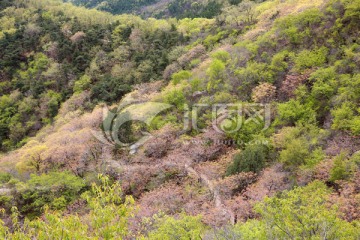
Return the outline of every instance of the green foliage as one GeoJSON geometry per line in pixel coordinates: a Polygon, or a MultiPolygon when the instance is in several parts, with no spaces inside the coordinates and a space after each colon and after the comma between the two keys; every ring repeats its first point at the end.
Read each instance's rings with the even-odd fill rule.
{"type": "Polygon", "coordinates": [[[56,209],[63,208],[77,198],[86,185],[82,179],[68,172],[51,172],[53,173],[38,175],[31,175],[30,180],[25,183],[21,183],[17,184],[16,189],[20,195],[18,202],[20,206],[20,212],[30,217],[38,215],[42,212],[45,205],[49,205],[51,208],[56,209]]]}
{"type": "Polygon", "coordinates": [[[0,184],[4,184],[9,182],[12,177],[9,173],[6,173],[0,172],[0,184]]]}
{"type": "Polygon", "coordinates": [[[288,57],[292,55],[286,50],[283,51],[278,53],[277,53],[273,56],[271,62],[271,66],[270,68],[275,72],[283,72],[287,70],[289,65],[286,60],[287,60],[288,57]]]}
{"type": "Polygon", "coordinates": [[[100,185],[93,184],[91,192],[86,192],[83,196],[91,210],[89,214],[90,224],[93,228],[93,232],[91,233],[95,238],[112,239],[116,237],[123,238],[128,235],[128,222],[130,217],[132,217],[135,209],[133,197],[123,197],[122,191],[119,182],[112,183],[108,177],[99,175],[100,185]]]}
{"type": "Polygon", "coordinates": [[[133,88],[129,85],[123,82],[121,78],[115,78],[109,75],[107,75],[104,77],[94,85],[92,86],[91,91],[92,98],[95,102],[100,101],[104,101],[108,103],[110,103],[116,101],[120,99],[133,88]]]}
{"type": "Polygon", "coordinates": [[[353,117],[354,119],[355,112],[354,114],[355,105],[351,102],[344,102],[341,106],[334,109],[331,112],[334,118],[332,126],[333,129],[346,130],[350,129],[352,122],[353,117]]]}
{"type": "Polygon", "coordinates": [[[164,99],[166,103],[176,106],[176,108],[179,110],[183,110],[184,108],[184,104],[186,103],[186,99],[183,90],[179,89],[175,89],[170,91],[169,91],[165,94],[164,99]]]}
{"type": "Polygon", "coordinates": [[[74,93],[80,93],[85,90],[87,90],[90,86],[91,82],[91,78],[89,76],[85,75],[83,75],[79,80],[75,82],[74,87],[73,89],[74,93]]]}
{"type": "Polygon", "coordinates": [[[304,50],[297,54],[294,60],[296,69],[301,70],[314,67],[319,67],[323,65],[326,61],[328,53],[329,50],[325,47],[321,47],[321,48],[310,51],[308,50],[304,50]]]}
{"type": "Polygon", "coordinates": [[[264,240],[268,239],[266,235],[266,231],[264,222],[259,220],[251,219],[252,220],[248,220],[244,223],[237,223],[237,224],[233,226],[227,227],[223,230],[217,230],[215,234],[216,234],[216,239],[223,240],[233,239],[250,240],[264,240]]]}
{"type": "MultiPolygon", "coordinates": [[[[59,212],[52,212],[46,207],[43,217],[31,221],[26,218],[22,225],[18,224],[18,219],[19,213],[16,208],[13,208],[13,215],[14,231],[9,231],[0,220],[0,235],[6,239],[97,239],[123,239],[129,234],[128,223],[130,217],[132,217],[135,209],[134,201],[130,196],[123,199],[120,185],[117,183],[111,184],[108,177],[100,176],[100,181],[101,185],[93,185],[91,191],[86,193],[83,197],[87,201],[88,213],[82,216],[75,214],[63,214],[59,212]]],[[[57,200],[58,203],[63,200],[57,200]]]]}
{"type": "Polygon", "coordinates": [[[316,121],[316,113],[313,108],[310,104],[302,104],[299,100],[291,99],[289,102],[283,103],[278,104],[278,113],[277,120],[279,124],[286,124],[293,125],[297,123],[303,124],[308,123],[315,123],[316,121]]]}
{"type": "Polygon", "coordinates": [[[161,17],[168,11],[170,16],[173,16],[179,18],[212,18],[219,14],[221,12],[222,4],[221,2],[213,0],[208,1],[201,3],[203,2],[195,2],[187,0],[177,0],[179,1],[170,2],[165,11],[158,14],[156,15],[160,17],[161,17]]]}
{"type": "Polygon", "coordinates": [[[172,114],[168,114],[164,116],[160,115],[155,117],[152,121],[150,125],[150,128],[153,130],[158,130],[165,126],[165,125],[169,123],[169,124],[173,124],[177,122],[177,116],[172,114]]]}
{"type": "Polygon", "coordinates": [[[223,63],[227,63],[230,59],[230,55],[227,51],[221,50],[219,51],[218,51],[212,54],[211,56],[214,60],[215,59],[222,61],[223,63]]]}
{"type": "Polygon", "coordinates": [[[207,91],[209,92],[213,92],[218,90],[221,89],[223,84],[224,84],[225,70],[225,65],[221,60],[215,59],[211,64],[206,73],[209,78],[209,80],[207,86],[207,91]]]}
{"type": "Polygon", "coordinates": [[[326,156],[323,150],[319,147],[318,147],[310,153],[310,155],[306,158],[305,159],[305,165],[303,165],[307,168],[312,168],[316,166],[319,162],[323,161],[326,157],[326,156]]]}
{"type": "Polygon", "coordinates": [[[283,128],[279,133],[275,135],[273,139],[274,147],[278,149],[279,153],[279,161],[283,163],[288,167],[293,170],[297,168],[297,167],[312,168],[321,161],[325,158],[325,154],[319,146],[321,139],[325,138],[327,134],[323,131],[314,126],[310,125],[303,125],[305,126],[298,125],[300,126],[294,127],[283,128]]]}
{"type": "Polygon", "coordinates": [[[226,34],[226,32],[225,31],[221,31],[219,32],[215,35],[209,35],[205,38],[203,42],[204,46],[208,48],[209,49],[210,49],[216,45],[216,44],[220,42],[220,40],[224,38],[226,34]]]}
{"type": "Polygon", "coordinates": [[[190,78],[192,75],[190,71],[183,70],[177,73],[173,74],[171,79],[173,84],[175,85],[179,84],[182,80],[186,80],[190,78]]]}
{"type": "Polygon", "coordinates": [[[238,154],[234,156],[233,163],[228,167],[227,171],[227,175],[232,175],[241,172],[252,172],[257,173],[263,169],[265,165],[266,157],[267,159],[268,151],[267,146],[258,144],[248,144],[243,151],[238,154]]]}
{"type": "Polygon", "coordinates": [[[244,117],[234,117],[228,121],[224,121],[224,123],[229,123],[228,126],[223,126],[224,130],[226,130],[227,134],[228,137],[233,141],[240,147],[242,148],[248,144],[253,144],[254,140],[256,142],[259,137],[261,142],[263,137],[264,132],[265,122],[263,119],[257,118],[251,119],[247,119],[244,117]],[[241,128],[240,129],[236,131],[236,130],[239,126],[241,128]]]}
{"type": "Polygon", "coordinates": [[[189,83],[190,83],[192,93],[194,93],[194,92],[203,90],[203,86],[202,85],[203,81],[201,79],[197,78],[192,78],[194,79],[191,79],[189,83]]]}
{"type": "Polygon", "coordinates": [[[352,158],[348,159],[347,154],[344,152],[341,153],[335,157],[333,164],[333,166],[330,172],[330,181],[335,182],[339,180],[349,180],[353,175],[356,172],[357,168],[356,155],[352,158]]]}
{"type": "Polygon", "coordinates": [[[201,221],[201,216],[194,217],[183,214],[177,219],[173,217],[166,216],[157,223],[157,229],[149,233],[149,239],[159,240],[186,239],[191,239],[198,240],[202,239],[202,236],[206,228],[204,224],[201,221]]]}
{"type": "Polygon", "coordinates": [[[80,6],[84,6],[90,8],[95,8],[103,11],[107,11],[116,14],[131,13],[139,10],[141,7],[149,5],[158,2],[155,0],[140,0],[136,1],[116,0],[108,1],[104,2],[103,0],[94,0],[90,1],[82,0],[65,0],[73,3],[80,6]]]}
{"type": "Polygon", "coordinates": [[[327,207],[327,202],[329,195],[329,191],[325,185],[318,180],[305,187],[298,187],[291,191],[285,191],[280,196],[271,198],[266,198],[263,203],[257,204],[256,209],[261,215],[265,226],[267,238],[274,239],[300,238],[307,239],[318,239],[322,238],[333,239],[356,239],[360,236],[357,227],[343,220],[338,217],[336,206],[327,207]]]}
{"type": "Polygon", "coordinates": [[[323,13],[318,9],[313,8],[302,12],[296,15],[289,15],[283,18],[280,18],[276,23],[277,28],[282,35],[280,39],[289,40],[291,44],[298,45],[305,44],[309,41],[309,45],[314,42],[313,36],[317,34],[314,31],[315,27],[322,21],[324,17],[324,13],[323,13]]]}
{"type": "Polygon", "coordinates": [[[305,159],[307,159],[310,155],[309,146],[310,148],[308,141],[304,138],[299,138],[291,141],[286,145],[285,149],[280,152],[280,161],[284,163],[289,166],[299,166],[303,164],[305,164],[305,159]]]}
{"type": "Polygon", "coordinates": [[[260,82],[265,82],[272,83],[274,79],[274,73],[270,70],[268,69],[268,65],[263,63],[253,62],[255,61],[248,61],[245,68],[240,68],[235,70],[235,75],[239,81],[237,90],[238,95],[242,97],[243,98],[248,99],[251,95],[251,90],[257,86],[260,82]]]}

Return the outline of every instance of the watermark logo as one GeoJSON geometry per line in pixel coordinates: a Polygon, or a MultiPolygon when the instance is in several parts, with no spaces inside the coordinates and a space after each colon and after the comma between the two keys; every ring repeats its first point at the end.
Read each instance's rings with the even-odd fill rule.
{"type": "MultiPolygon", "coordinates": [[[[208,113],[212,128],[217,132],[223,134],[232,134],[240,131],[243,126],[251,123],[257,125],[261,125],[263,131],[269,128],[271,121],[271,111],[270,104],[252,104],[241,104],[195,104],[191,106],[187,104],[184,105],[183,128],[183,132],[188,132],[194,130],[198,132],[205,132],[209,130],[208,126],[202,129],[199,125],[201,114],[208,113]]],[[[153,137],[148,131],[141,131],[141,137],[133,142],[124,142],[120,135],[127,135],[120,130],[127,127],[126,123],[133,122],[139,122],[149,126],[156,116],[167,110],[176,107],[170,104],[155,102],[147,102],[145,103],[137,103],[127,105],[123,104],[119,106],[116,112],[109,111],[106,106],[103,110],[103,118],[102,131],[93,131],[93,135],[101,142],[108,145],[130,148],[130,152],[134,153],[137,149],[148,141],[153,137]]]]}
{"type": "Polygon", "coordinates": [[[143,144],[147,141],[153,137],[149,132],[142,132],[142,137],[135,142],[124,142],[121,138],[120,133],[122,128],[126,126],[127,123],[132,122],[138,122],[143,123],[149,126],[155,117],[160,113],[174,106],[168,104],[155,102],[147,102],[145,103],[132,104],[127,106],[119,106],[116,112],[112,112],[106,107],[103,108],[103,114],[102,131],[93,131],[93,135],[100,141],[105,144],[115,146],[126,147],[130,147],[130,149],[134,149],[143,144]]]}
{"type": "Polygon", "coordinates": [[[194,104],[191,109],[189,105],[185,105],[184,124],[184,130],[195,130],[199,132],[205,132],[209,130],[208,128],[202,129],[199,125],[199,116],[203,111],[211,112],[211,123],[212,127],[216,132],[226,134],[231,134],[240,131],[243,126],[247,124],[252,123],[259,125],[263,125],[263,130],[268,129],[271,123],[271,108],[270,104],[216,104],[212,105],[208,104],[194,104]]]}

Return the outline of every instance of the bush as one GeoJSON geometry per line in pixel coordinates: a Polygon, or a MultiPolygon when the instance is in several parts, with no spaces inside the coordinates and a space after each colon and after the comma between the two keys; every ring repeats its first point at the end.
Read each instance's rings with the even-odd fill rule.
{"type": "Polygon", "coordinates": [[[306,50],[301,51],[295,58],[295,65],[296,69],[301,70],[308,68],[317,67],[319,67],[323,65],[326,61],[328,53],[329,50],[325,47],[320,48],[312,51],[306,50]]]}
{"type": "Polygon", "coordinates": [[[309,168],[313,168],[314,167],[320,162],[324,160],[326,156],[324,152],[321,148],[316,148],[305,160],[305,167],[309,168]]]}
{"type": "Polygon", "coordinates": [[[299,139],[294,139],[287,144],[285,149],[280,152],[280,162],[281,162],[288,166],[293,167],[299,166],[305,164],[305,159],[306,159],[310,156],[309,145],[308,141],[304,138],[297,138],[299,139]]]}
{"type": "Polygon", "coordinates": [[[30,217],[39,215],[43,210],[43,208],[46,204],[55,209],[63,208],[79,196],[86,185],[82,179],[68,172],[51,172],[53,173],[38,175],[32,175],[29,181],[23,184],[19,183],[16,187],[21,196],[19,200],[20,212],[30,217]]]}
{"type": "Polygon", "coordinates": [[[336,206],[329,207],[327,203],[330,196],[330,191],[323,182],[315,181],[304,187],[298,187],[291,191],[286,191],[275,197],[267,198],[261,203],[256,205],[255,209],[261,216],[262,221],[266,230],[266,239],[289,239],[301,236],[305,239],[322,239],[325,235],[327,239],[359,239],[359,234],[356,226],[339,218],[336,206]]]}
{"type": "Polygon", "coordinates": [[[294,125],[297,123],[311,124],[316,122],[316,113],[313,108],[310,104],[304,105],[299,100],[295,100],[293,99],[288,102],[284,103],[280,103],[278,106],[278,115],[277,122],[285,124],[294,125]]]}
{"type": "Polygon", "coordinates": [[[182,214],[179,219],[172,217],[166,216],[158,221],[156,224],[157,225],[157,229],[149,233],[149,239],[160,240],[183,239],[191,239],[198,240],[203,239],[202,236],[205,230],[206,230],[206,226],[201,222],[201,217],[199,216],[195,217],[182,214]]]}
{"type": "Polygon", "coordinates": [[[217,90],[222,89],[222,86],[224,82],[225,74],[225,64],[221,61],[217,59],[215,59],[211,64],[209,68],[208,68],[206,72],[208,77],[209,77],[209,81],[207,86],[207,90],[208,92],[212,92],[217,90]]]}
{"type": "Polygon", "coordinates": [[[357,107],[351,102],[344,102],[341,106],[334,109],[331,112],[333,119],[332,129],[341,130],[348,130],[351,128],[352,120],[354,117],[354,109],[357,107]]]}
{"type": "Polygon", "coordinates": [[[190,71],[186,71],[185,70],[178,72],[172,75],[172,78],[171,78],[174,85],[175,85],[179,84],[182,80],[186,80],[190,78],[192,75],[190,71]]]}
{"type": "Polygon", "coordinates": [[[218,51],[212,54],[211,56],[214,60],[215,59],[222,61],[223,63],[227,63],[230,59],[230,55],[227,51],[221,50],[219,51],[218,51]]]}
{"type": "Polygon", "coordinates": [[[334,160],[334,164],[330,172],[330,181],[335,182],[339,180],[347,180],[351,178],[351,177],[357,169],[356,157],[348,159],[346,154],[347,153],[343,152],[339,154],[341,155],[336,156],[334,160]]]}
{"type": "Polygon", "coordinates": [[[9,173],[4,173],[0,172],[0,184],[8,183],[10,181],[12,177],[9,173]]]}
{"type": "Polygon", "coordinates": [[[164,97],[165,102],[172,105],[177,106],[175,107],[179,110],[183,110],[184,106],[185,102],[186,104],[186,99],[184,93],[181,89],[175,89],[166,93],[166,94],[164,97]]]}
{"type": "Polygon", "coordinates": [[[279,161],[283,163],[287,166],[291,168],[301,167],[310,168],[314,167],[318,162],[322,161],[326,157],[322,149],[319,145],[319,142],[321,142],[328,137],[328,132],[320,129],[313,125],[301,125],[294,127],[287,127],[283,128],[272,138],[274,147],[280,152],[279,161]]]}
{"type": "Polygon", "coordinates": [[[350,126],[351,132],[355,135],[359,135],[360,133],[360,116],[356,116],[352,121],[350,126]]]}
{"type": "MultiPolygon", "coordinates": [[[[81,215],[75,214],[67,214],[59,212],[52,212],[46,207],[43,216],[34,220],[24,219],[23,224],[19,224],[19,213],[14,206],[12,210],[12,218],[14,227],[10,231],[0,219],[0,235],[4,239],[126,239],[130,235],[129,226],[129,219],[134,216],[135,210],[134,201],[132,197],[124,197],[120,186],[118,182],[111,184],[107,177],[100,176],[100,185],[93,184],[90,192],[87,192],[82,195],[87,204],[86,208],[88,211],[81,215]]],[[[55,200],[58,206],[64,202],[61,197],[55,200]]]]}
{"type": "Polygon", "coordinates": [[[83,75],[79,80],[75,82],[74,87],[73,89],[74,93],[80,93],[85,90],[86,90],[90,87],[91,81],[90,77],[86,75],[83,75]]]}
{"type": "Polygon", "coordinates": [[[276,23],[277,27],[284,39],[295,45],[305,44],[307,39],[310,45],[313,40],[315,26],[321,23],[322,19],[324,15],[320,10],[316,8],[312,8],[304,11],[296,15],[289,15],[283,18],[280,18],[276,23]]]}
{"type": "Polygon", "coordinates": [[[268,154],[268,149],[265,145],[255,144],[253,145],[249,145],[240,153],[234,156],[234,159],[232,164],[228,167],[227,171],[227,175],[231,175],[236,174],[240,172],[251,172],[258,173],[264,168],[266,159],[268,154]]]}
{"type": "Polygon", "coordinates": [[[288,63],[286,62],[287,58],[291,55],[287,50],[280,52],[274,55],[271,61],[271,65],[270,67],[273,71],[278,72],[282,72],[286,71],[288,67],[288,63]]]}

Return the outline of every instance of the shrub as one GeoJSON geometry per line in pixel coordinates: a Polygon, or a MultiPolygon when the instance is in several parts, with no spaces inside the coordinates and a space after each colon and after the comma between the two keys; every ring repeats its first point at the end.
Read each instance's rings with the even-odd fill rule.
{"type": "Polygon", "coordinates": [[[295,58],[295,65],[296,69],[301,70],[308,68],[316,67],[320,67],[321,66],[326,62],[327,56],[329,50],[325,47],[320,48],[312,51],[306,50],[301,51],[295,58]]]}
{"type": "Polygon", "coordinates": [[[324,152],[321,148],[316,148],[305,160],[305,167],[309,168],[313,168],[314,167],[320,162],[324,160],[326,156],[324,152]]]}
{"type": "Polygon", "coordinates": [[[86,75],[83,75],[79,80],[75,82],[74,87],[73,89],[74,93],[80,93],[85,90],[86,90],[90,87],[91,81],[90,77],[86,75]]]}
{"type": "Polygon", "coordinates": [[[334,182],[340,180],[347,180],[353,175],[357,168],[356,157],[348,159],[346,154],[344,151],[334,158],[334,164],[330,172],[330,181],[334,182]]]}
{"type": "Polygon", "coordinates": [[[299,139],[295,139],[291,140],[288,144],[287,143],[285,149],[280,152],[280,162],[281,162],[290,167],[299,166],[305,164],[305,159],[307,159],[310,155],[309,146],[310,148],[308,141],[304,138],[297,138],[299,139]]]}
{"type": "Polygon", "coordinates": [[[68,172],[51,172],[53,173],[38,175],[32,175],[29,181],[23,184],[17,184],[16,189],[20,193],[21,197],[19,201],[20,205],[20,211],[24,214],[30,217],[39,215],[42,211],[45,205],[49,205],[55,209],[59,209],[60,207],[64,207],[77,198],[86,185],[82,179],[68,172]]]}
{"type": "MultiPolygon", "coordinates": [[[[88,211],[82,215],[72,214],[67,214],[59,212],[51,212],[47,207],[42,217],[34,220],[25,219],[22,225],[19,224],[19,213],[14,206],[12,217],[14,228],[10,231],[0,219],[0,235],[5,239],[124,239],[129,236],[129,219],[133,216],[135,208],[133,197],[123,197],[121,187],[118,182],[111,184],[107,177],[100,176],[100,185],[92,184],[92,190],[82,195],[87,204],[88,211]]],[[[60,198],[55,201],[61,205],[64,200],[60,198]]]]}
{"type": "Polygon", "coordinates": [[[235,76],[236,74],[237,81],[230,84],[235,84],[236,89],[235,89],[240,96],[245,96],[245,99],[251,96],[251,92],[253,88],[257,86],[260,82],[267,82],[272,83],[274,79],[274,75],[272,71],[268,69],[268,68],[267,64],[254,62],[248,62],[246,67],[244,68],[240,68],[235,71],[235,76]]]}
{"type": "Polygon", "coordinates": [[[230,59],[230,55],[227,51],[221,50],[219,51],[218,51],[212,54],[211,56],[214,60],[215,59],[222,61],[223,63],[227,63],[230,59]]]}
{"type": "Polygon", "coordinates": [[[266,146],[258,144],[253,144],[255,145],[249,145],[240,153],[235,155],[233,161],[233,163],[228,167],[227,171],[227,175],[232,175],[241,172],[252,172],[257,173],[263,169],[264,168],[266,159],[268,154],[268,150],[266,146]]]}
{"type": "Polygon", "coordinates": [[[277,121],[281,123],[287,124],[294,125],[297,123],[311,124],[316,122],[316,113],[313,108],[310,104],[304,105],[299,100],[295,100],[293,99],[288,102],[284,103],[280,103],[278,106],[278,116],[277,121]]]}
{"type": "Polygon", "coordinates": [[[311,43],[314,34],[313,30],[317,24],[321,23],[322,19],[324,15],[320,10],[316,8],[312,8],[304,11],[296,15],[289,15],[283,18],[280,18],[276,23],[277,28],[282,34],[284,39],[295,45],[303,44],[305,40],[309,40],[311,43]]]}
{"type": "Polygon", "coordinates": [[[156,223],[157,229],[149,233],[149,239],[160,240],[183,239],[191,239],[198,240],[202,239],[202,236],[207,227],[201,222],[201,216],[194,217],[183,214],[177,219],[173,217],[167,216],[161,219],[156,223]]]}
{"type": "Polygon", "coordinates": [[[186,80],[190,78],[192,75],[190,71],[187,71],[183,70],[181,71],[176,73],[172,75],[172,78],[171,78],[174,85],[175,85],[179,84],[182,80],[186,80]]]}
{"type": "Polygon", "coordinates": [[[351,102],[344,102],[341,106],[334,109],[331,112],[333,119],[332,129],[341,130],[348,130],[351,128],[352,120],[354,117],[354,113],[355,105],[351,102]]]}
{"type": "Polygon", "coordinates": [[[172,105],[176,106],[177,109],[182,110],[184,107],[185,102],[186,104],[186,99],[184,93],[181,89],[175,89],[166,93],[164,97],[165,102],[172,105]]]}
{"type": "MultiPolygon", "coordinates": [[[[263,120],[258,118],[254,119],[248,119],[244,117],[236,117],[232,119],[231,126],[227,127],[228,137],[236,142],[239,146],[240,147],[244,147],[244,145],[251,143],[254,139],[256,137],[261,134],[264,129],[265,123],[263,120]],[[239,127],[240,125],[240,129],[239,131],[235,131],[237,127],[239,127]]],[[[226,124],[229,125],[231,124],[226,124]]]]}
{"type": "Polygon", "coordinates": [[[191,90],[194,94],[194,92],[204,90],[202,84],[203,81],[199,78],[194,78],[191,80],[190,81],[191,90]]]}
{"type": "Polygon", "coordinates": [[[360,117],[358,116],[356,116],[351,122],[350,126],[351,132],[355,135],[359,135],[360,133],[360,117]]]}
{"type": "Polygon", "coordinates": [[[279,160],[287,166],[291,168],[301,167],[310,168],[314,167],[318,162],[322,161],[326,157],[321,147],[320,149],[319,143],[328,137],[328,132],[320,129],[314,125],[306,124],[308,125],[301,125],[294,127],[287,127],[283,128],[276,134],[272,138],[274,147],[280,152],[279,160]]]}
{"type": "Polygon", "coordinates": [[[275,197],[267,198],[263,202],[256,205],[255,209],[262,216],[262,221],[265,225],[267,239],[282,239],[295,238],[302,236],[306,239],[319,239],[325,236],[329,239],[359,239],[359,234],[356,226],[339,218],[336,206],[329,207],[327,203],[329,199],[330,191],[323,182],[315,181],[304,187],[298,187],[291,191],[286,191],[275,197]]]}
{"type": "Polygon", "coordinates": [[[280,52],[274,55],[271,61],[271,65],[270,67],[273,71],[278,72],[285,72],[288,67],[288,63],[286,62],[287,58],[291,55],[287,50],[280,52]]]}
{"type": "Polygon", "coordinates": [[[9,173],[4,173],[0,172],[0,184],[8,183],[10,181],[12,177],[9,173]]]}
{"type": "Polygon", "coordinates": [[[221,89],[222,85],[224,81],[225,68],[225,64],[221,61],[216,59],[211,64],[206,73],[209,78],[207,89],[208,92],[212,92],[221,89]]]}

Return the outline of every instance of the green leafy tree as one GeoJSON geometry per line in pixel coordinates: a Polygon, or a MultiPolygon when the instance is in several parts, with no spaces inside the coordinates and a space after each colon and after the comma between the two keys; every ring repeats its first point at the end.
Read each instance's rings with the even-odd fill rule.
{"type": "Polygon", "coordinates": [[[266,233],[268,239],[356,239],[360,237],[357,227],[339,218],[336,207],[328,207],[327,203],[330,191],[323,183],[316,181],[305,187],[298,187],[291,191],[284,191],[279,197],[267,198],[261,203],[256,206],[257,213],[260,213],[265,224],[266,233]]]}
{"type": "Polygon", "coordinates": [[[199,216],[195,217],[186,215],[187,214],[182,214],[178,219],[170,216],[166,216],[157,223],[157,229],[149,233],[149,239],[160,240],[166,240],[179,239],[183,240],[190,239],[198,240],[203,239],[202,237],[207,227],[201,222],[201,217],[199,216]]]}
{"type": "Polygon", "coordinates": [[[236,155],[235,156],[232,164],[228,167],[227,172],[228,175],[237,174],[235,173],[244,172],[252,172],[257,173],[263,169],[265,165],[266,158],[268,153],[268,148],[264,145],[255,144],[251,144],[246,147],[242,152],[236,155]]]}
{"type": "Polygon", "coordinates": [[[221,86],[224,82],[225,72],[225,65],[221,60],[215,59],[211,64],[207,71],[207,76],[208,74],[209,79],[207,87],[208,92],[213,92],[217,90],[221,89],[221,86]]]}
{"type": "Polygon", "coordinates": [[[189,79],[192,75],[190,71],[186,71],[185,70],[178,72],[172,75],[171,79],[173,83],[173,84],[177,85],[178,84],[183,80],[185,80],[189,79]]]}
{"type": "Polygon", "coordinates": [[[80,216],[76,214],[63,214],[59,212],[52,212],[47,208],[45,208],[45,213],[42,218],[32,220],[26,219],[21,226],[18,221],[19,213],[16,208],[13,208],[13,213],[12,218],[14,226],[13,232],[9,230],[0,219],[0,236],[6,239],[24,239],[28,240],[33,239],[118,239],[124,239],[129,236],[128,221],[133,215],[135,210],[134,201],[131,197],[123,197],[119,183],[111,183],[108,177],[100,176],[100,185],[93,184],[91,191],[87,192],[83,196],[87,203],[87,207],[89,212],[84,215],[80,216]]]}
{"type": "Polygon", "coordinates": [[[17,192],[22,196],[17,200],[20,207],[19,209],[22,214],[28,215],[28,217],[35,217],[42,213],[44,205],[48,205],[52,209],[62,209],[78,197],[78,195],[85,189],[85,184],[82,179],[68,172],[52,172],[48,174],[36,175],[31,175],[29,181],[25,183],[18,183],[16,187],[17,192]]]}
{"type": "Polygon", "coordinates": [[[283,103],[278,104],[278,117],[277,121],[280,123],[291,124],[289,125],[294,125],[297,123],[303,124],[314,123],[316,122],[316,113],[313,108],[311,104],[304,104],[299,101],[300,100],[291,99],[289,102],[283,103]]]}

